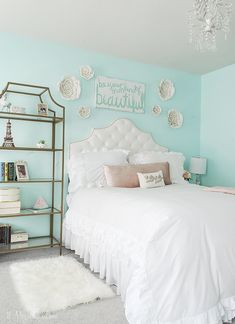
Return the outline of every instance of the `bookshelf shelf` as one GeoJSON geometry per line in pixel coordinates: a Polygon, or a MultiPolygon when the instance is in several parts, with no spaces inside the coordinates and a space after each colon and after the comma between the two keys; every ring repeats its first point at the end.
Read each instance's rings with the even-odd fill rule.
{"type": "Polygon", "coordinates": [[[24,151],[36,151],[40,152],[38,151],[47,152],[56,152],[58,151],[63,152],[63,148],[44,148],[28,147],[2,147],[1,145],[0,150],[17,151],[19,150],[24,151]]]}
{"type": "MultiPolygon", "coordinates": [[[[0,253],[18,252],[27,249],[58,246],[60,250],[60,254],[62,254],[62,223],[64,204],[64,153],[65,131],[65,107],[56,102],[52,96],[49,88],[45,86],[25,84],[13,82],[8,82],[6,86],[0,94],[0,100],[4,94],[11,94],[37,97],[39,102],[44,103],[50,99],[51,103],[49,107],[47,116],[42,116],[37,114],[25,113],[17,113],[2,111],[0,113],[0,120],[13,120],[21,122],[44,123],[50,128],[51,138],[51,147],[47,148],[42,148],[22,146],[14,147],[0,147],[0,151],[10,151],[8,152],[21,151],[50,152],[51,166],[51,173],[50,178],[33,178],[29,180],[21,181],[0,181],[0,189],[6,184],[18,185],[37,184],[48,183],[51,187],[51,191],[50,208],[41,210],[25,209],[21,209],[19,213],[15,214],[0,214],[0,219],[7,218],[11,219],[19,217],[42,216],[49,217],[49,236],[37,237],[32,237],[26,242],[3,245],[0,244],[0,253]],[[54,216],[59,217],[60,221],[59,236],[58,240],[54,236],[54,216]],[[61,193],[55,192],[57,182],[61,185],[58,188],[61,193]],[[57,163],[57,159],[60,159],[61,163],[57,163]],[[57,129],[59,123],[61,126],[57,129]],[[60,140],[57,142],[56,139],[60,140]],[[60,152],[60,154],[55,153],[60,152]]],[[[37,190],[36,186],[31,189],[37,190]]]]}
{"type": "Polygon", "coordinates": [[[35,210],[31,208],[26,208],[28,209],[21,209],[20,213],[12,214],[0,214],[0,218],[18,217],[31,216],[35,216],[52,215],[61,214],[62,212],[56,208],[51,208],[39,210],[35,210]]]}
{"type": "Polygon", "coordinates": [[[0,254],[2,253],[6,253],[22,251],[30,249],[49,247],[60,246],[60,243],[56,238],[48,236],[44,236],[40,237],[36,237],[28,238],[30,239],[26,242],[13,243],[4,245],[0,245],[0,254]]]}
{"type": "Polygon", "coordinates": [[[49,178],[51,179],[43,178],[37,178],[33,179],[33,178],[28,180],[14,181],[0,181],[0,184],[18,184],[16,185],[20,184],[33,183],[54,183],[52,182],[58,183],[62,183],[62,179],[55,179],[49,178]]]}
{"type": "Polygon", "coordinates": [[[49,116],[42,116],[34,114],[13,113],[11,112],[2,112],[1,110],[0,115],[0,119],[6,119],[17,120],[33,122],[53,123],[59,123],[63,121],[63,118],[61,117],[49,116]]]}

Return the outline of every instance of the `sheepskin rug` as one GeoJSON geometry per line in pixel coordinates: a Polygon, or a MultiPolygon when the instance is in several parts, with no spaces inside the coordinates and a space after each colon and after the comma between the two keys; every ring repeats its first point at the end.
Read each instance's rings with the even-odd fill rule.
{"type": "Polygon", "coordinates": [[[115,295],[111,288],[102,281],[94,276],[93,274],[80,263],[71,257],[65,256],[48,258],[13,263],[10,267],[10,272],[13,279],[14,285],[26,310],[34,317],[40,315],[66,309],[82,303],[88,303],[100,299],[109,298],[115,295]]]}

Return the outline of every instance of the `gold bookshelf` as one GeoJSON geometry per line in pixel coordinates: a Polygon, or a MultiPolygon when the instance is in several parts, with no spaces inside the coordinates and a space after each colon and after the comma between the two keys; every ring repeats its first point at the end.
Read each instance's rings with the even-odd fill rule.
{"type": "Polygon", "coordinates": [[[32,179],[24,181],[0,181],[0,185],[9,184],[15,184],[19,185],[24,184],[33,184],[48,183],[51,187],[51,200],[52,202],[50,208],[43,210],[23,209],[17,214],[1,214],[0,218],[7,218],[31,216],[50,216],[50,221],[49,236],[37,237],[30,237],[28,242],[13,243],[4,245],[0,245],[0,254],[5,253],[23,251],[28,249],[32,249],[46,247],[51,247],[58,246],[61,254],[62,254],[62,224],[64,204],[64,156],[65,128],[65,107],[56,102],[52,96],[49,88],[43,86],[27,84],[12,82],[8,82],[6,86],[0,94],[0,99],[6,93],[10,93],[29,96],[37,96],[42,104],[44,102],[43,98],[46,94],[59,111],[59,116],[57,110],[49,109],[48,117],[34,114],[29,114],[6,112],[0,111],[0,119],[8,119],[18,121],[47,123],[52,127],[51,138],[52,145],[51,148],[19,147],[0,147],[0,150],[13,151],[25,151],[46,152],[51,152],[52,156],[52,173],[51,178],[32,179]],[[61,139],[62,147],[58,148],[55,147],[56,131],[56,126],[58,123],[62,123],[62,137],[61,139]],[[60,152],[61,156],[61,178],[55,178],[55,171],[56,167],[55,158],[56,152],[60,152]],[[53,235],[54,231],[54,216],[57,215],[60,217],[60,232],[58,241],[53,235]],[[55,209],[55,185],[57,182],[61,185],[60,207],[55,209]]]}

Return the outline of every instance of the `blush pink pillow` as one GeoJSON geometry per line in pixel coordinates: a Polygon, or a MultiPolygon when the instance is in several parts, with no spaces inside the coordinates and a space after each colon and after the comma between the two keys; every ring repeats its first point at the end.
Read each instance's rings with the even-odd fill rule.
{"type": "Polygon", "coordinates": [[[163,172],[163,176],[165,184],[167,185],[171,184],[169,168],[169,162],[162,162],[160,163],[142,164],[132,165],[114,166],[112,165],[108,166],[104,166],[104,171],[107,183],[108,186],[113,187],[117,187],[134,188],[140,186],[138,177],[137,173],[145,173],[156,172],[161,170],[163,172]]]}

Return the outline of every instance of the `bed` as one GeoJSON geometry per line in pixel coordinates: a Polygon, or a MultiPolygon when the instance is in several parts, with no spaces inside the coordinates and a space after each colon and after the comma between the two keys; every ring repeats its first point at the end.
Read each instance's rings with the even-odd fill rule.
{"type": "MultiPolygon", "coordinates": [[[[91,270],[99,273],[101,278],[109,284],[115,284],[124,302],[127,320],[131,324],[217,324],[230,321],[235,315],[235,196],[206,191],[199,186],[180,183],[152,189],[99,187],[85,188],[79,187],[68,195],[68,210],[63,224],[64,242],[66,248],[72,249],[90,265],[91,270]]],[[[144,150],[155,150],[166,152],[166,148],[157,144],[150,135],[138,130],[132,122],[122,118],[106,128],[94,130],[90,137],[82,141],[70,144],[70,158],[80,152],[119,149],[137,152],[144,150]]]]}

